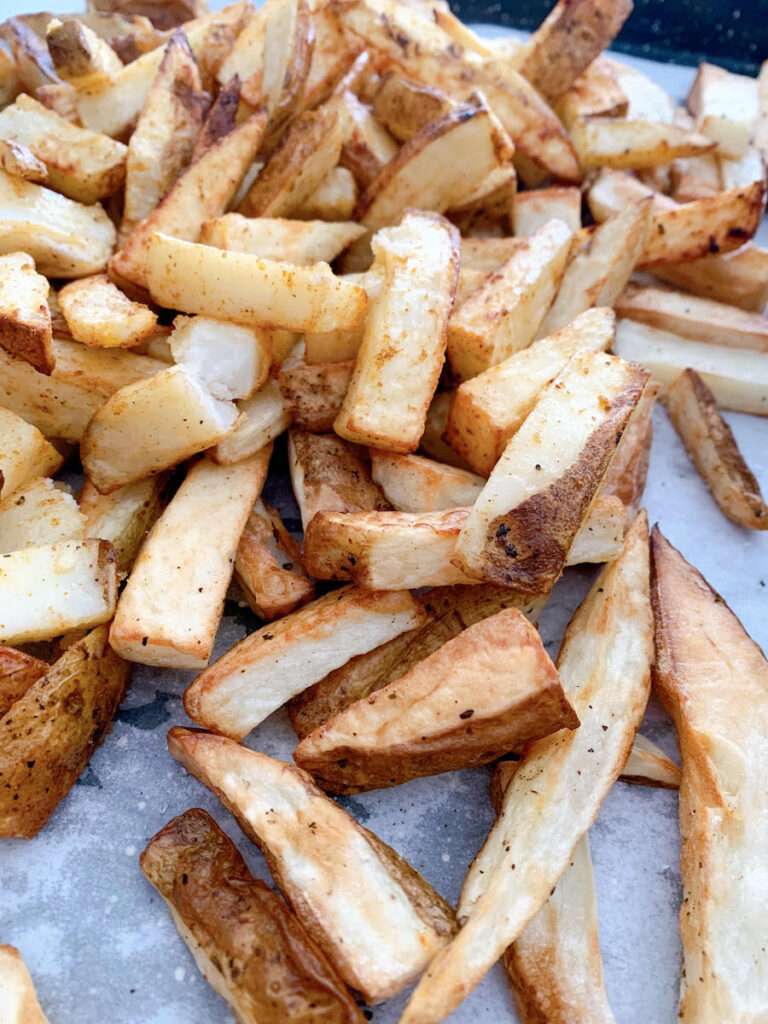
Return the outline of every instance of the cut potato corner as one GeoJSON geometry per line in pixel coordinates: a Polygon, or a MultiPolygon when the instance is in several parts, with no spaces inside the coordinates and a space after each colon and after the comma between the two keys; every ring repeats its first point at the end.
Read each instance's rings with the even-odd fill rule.
{"type": "Polygon", "coordinates": [[[52,344],[52,324],[48,301],[49,287],[47,279],[36,271],[33,259],[25,253],[21,252],[0,256],[0,345],[15,357],[25,360],[41,373],[51,374],[55,361],[52,344]]]}
{"type": "Polygon", "coordinates": [[[687,102],[690,113],[695,117],[698,130],[717,144],[720,153],[731,158],[738,158],[744,155],[749,145],[759,114],[758,85],[754,78],[733,73],[709,63],[702,61],[690,89],[687,102]]]}
{"type": "Polygon", "coordinates": [[[73,281],[58,292],[58,304],[72,337],[77,341],[93,347],[134,347],[153,335],[157,328],[157,315],[144,304],[132,301],[104,274],[73,281]]]}
{"type": "Polygon", "coordinates": [[[271,345],[267,331],[203,317],[179,317],[174,320],[174,329],[169,340],[171,353],[176,364],[184,365],[207,389],[217,399],[228,400],[249,398],[265,383],[269,375],[271,356],[271,345]]]}
{"type": "Polygon", "coordinates": [[[0,168],[12,176],[19,177],[25,180],[44,185],[48,179],[48,173],[46,165],[36,157],[29,148],[21,144],[0,138],[0,168]]]}
{"type": "Polygon", "coordinates": [[[108,540],[114,548],[117,560],[118,572],[124,576],[129,572],[149,530],[160,515],[167,481],[161,476],[154,476],[128,484],[108,494],[101,494],[90,480],[86,480],[79,496],[79,508],[85,520],[85,537],[108,540]]]}
{"type": "Polygon", "coordinates": [[[484,478],[457,468],[413,454],[404,455],[371,449],[371,476],[393,508],[400,511],[417,513],[438,511],[473,505],[485,482],[484,478]]]}
{"type": "Polygon", "coordinates": [[[581,194],[579,188],[569,187],[552,187],[543,189],[520,192],[515,197],[513,211],[514,229],[517,236],[526,237],[532,236],[550,221],[556,219],[566,224],[573,234],[581,228],[581,194]]]}
{"type": "Polygon", "coordinates": [[[37,428],[10,410],[0,406],[0,499],[5,501],[15,492],[38,477],[51,475],[60,468],[63,458],[55,447],[49,443],[37,428]]]}
{"type": "Polygon", "coordinates": [[[3,994],[0,998],[0,1009],[9,1024],[48,1024],[48,1020],[40,1005],[32,978],[18,950],[11,945],[0,945],[0,990],[3,994]]]}
{"type": "Polygon", "coordinates": [[[0,554],[16,551],[25,548],[43,546],[65,541],[82,539],[85,535],[85,520],[71,494],[56,485],[48,478],[40,478],[17,490],[8,498],[0,502],[0,554]]]}
{"type": "Polygon", "coordinates": [[[239,415],[232,430],[214,447],[210,449],[209,454],[214,461],[223,465],[231,465],[254,455],[263,449],[287,429],[291,421],[290,411],[276,381],[268,379],[264,386],[250,398],[240,401],[236,407],[239,415]]]}

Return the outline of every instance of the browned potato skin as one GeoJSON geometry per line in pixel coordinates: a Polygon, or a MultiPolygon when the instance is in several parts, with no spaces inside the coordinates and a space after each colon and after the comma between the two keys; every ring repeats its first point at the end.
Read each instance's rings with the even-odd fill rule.
{"type": "Polygon", "coordinates": [[[383,77],[373,101],[373,110],[376,117],[399,141],[406,142],[421,131],[426,125],[446,115],[452,107],[452,101],[438,90],[409,79],[394,72],[388,72],[383,77]]]}
{"type": "Polygon", "coordinates": [[[2,645],[0,649],[0,720],[9,711],[13,704],[23,696],[32,685],[48,671],[49,665],[45,662],[12,647],[2,645]]]}
{"type": "Polygon", "coordinates": [[[634,514],[638,511],[646,483],[653,438],[653,410],[660,387],[654,381],[648,381],[624,431],[621,443],[610,463],[600,488],[601,495],[618,497],[634,514]]]}
{"type": "Polygon", "coordinates": [[[67,650],[0,720],[0,837],[33,837],[44,826],[60,801],[69,791],[108,732],[127,685],[130,667],[109,648],[107,641],[109,625],[96,628],[67,650]]]}
{"type": "Polygon", "coordinates": [[[47,47],[44,42],[24,19],[19,17],[11,17],[0,26],[0,33],[12,50],[22,90],[34,95],[36,89],[43,86],[62,83],[55,69],[47,47]]]}
{"type": "Polygon", "coordinates": [[[193,808],[172,820],[150,840],[140,859],[141,870],[180,919],[209,965],[208,970],[221,979],[242,1024],[361,1024],[365,1020],[336,971],[280,897],[264,883],[253,878],[235,845],[203,809],[193,808]]]}
{"type": "Polygon", "coordinates": [[[89,9],[108,14],[117,14],[129,16],[146,16],[156,29],[167,30],[207,13],[208,5],[206,0],[89,0],[89,9]]]}
{"type": "Polygon", "coordinates": [[[323,433],[332,431],[334,422],[341,408],[354,368],[354,359],[337,363],[303,364],[281,368],[277,378],[279,387],[292,413],[294,426],[312,432],[323,433]]]}

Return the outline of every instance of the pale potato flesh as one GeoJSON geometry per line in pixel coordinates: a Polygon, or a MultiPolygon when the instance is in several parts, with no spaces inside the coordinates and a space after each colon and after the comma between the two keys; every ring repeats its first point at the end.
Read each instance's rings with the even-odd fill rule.
{"type": "Polygon", "coordinates": [[[127,350],[117,349],[110,350],[86,346],[64,337],[55,337],[52,342],[55,361],[52,377],[57,381],[71,383],[101,396],[102,401],[126,386],[147,381],[166,368],[166,364],[156,359],[127,350]]]}
{"type": "Polygon", "coordinates": [[[136,346],[155,332],[157,321],[157,315],[145,305],[131,300],[105,275],[98,275],[73,282],[58,291],[59,306],[72,336],[75,340],[91,346],[107,348],[136,346]]]}
{"type": "Polygon", "coordinates": [[[119,573],[124,574],[129,571],[147,533],[161,512],[163,491],[166,482],[162,476],[155,476],[128,484],[105,495],[100,493],[92,482],[87,479],[79,496],[79,508],[85,519],[84,536],[110,541],[115,551],[119,573]]]}
{"type": "Polygon", "coordinates": [[[25,485],[40,476],[47,476],[59,469],[63,460],[56,448],[50,444],[36,427],[9,409],[0,406],[0,498],[4,501],[25,485]]]}
{"type": "Polygon", "coordinates": [[[224,465],[236,463],[259,452],[287,429],[291,421],[290,411],[275,380],[268,379],[261,389],[248,399],[241,400],[236,407],[239,414],[230,432],[210,450],[210,456],[217,462],[224,465]]]}
{"type": "Polygon", "coordinates": [[[54,367],[55,359],[52,346],[52,331],[51,316],[48,304],[49,285],[44,276],[36,272],[34,261],[25,253],[12,253],[0,258],[0,343],[11,355],[25,360],[42,373],[50,373],[54,367]]]}
{"type": "Polygon", "coordinates": [[[250,218],[234,212],[207,221],[203,226],[200,240],[206,244],[225,249],[247,253],[264,258],[288,262],[298,265],[310,265],[317,262],[331,262],[349,245],[364,234],[365,228],[353,222],[328,223],[322,220],[295,220],[265,217],[250,218]]]}
{"type": "Polygon", "coordinates": [[[703,61],[700,65],[688,96],[688,108],[695,117],[698,130],[718,145],[720,152],[729,157],[736,158],[743,156],[749,144],[759,113],[758,89],[756,80],[750,76],[739,75],[703,61]]]}
{"type": "Polygon", "coordinates": [[[643,169],[666,165],[676,158],[698,156],[711,152],[716,145],[705,136],[674,125],[640,120],[595,117],[574,122],[571,129],[571,136],[582,166],[586,169],[605,167],[619,169],[643,169]]]}
{"type": "Polygon", "coordinates": [[[386,498],[395,509],[406,512],[432,512],[472,505],[482,489],[484,478],[418,455],[409,454],[405,455],[370,449],[372,479],[381,487],[386,498]]]}
{"type": "Polygon", "coordinates": [[[267,332],[259,329],[200,316],[192,317],[178,316],[174,322],[174,329],[169,341],[172,356],[176,364],[184,365],[199,379],[215,398],[225,400],[250,398],[268,379],[271,360],[271,346],[267,332]]]}
{"type": "Polygon", "coordinates": [[[516,236],[527,237],[532,236],[549,221],[556,219],[566,224],[573,234],[581,228],[581,195],[579,189],[572,187],[552,187],[521,192],[515,196],[514,207],[514,228],[516,236]]]}
{"type": "Polygon", "coordinates": [[[0,502],[0,554],[20,550],[24,548],[48,545],[64,541],[80,539],[85,536],[85,520],[71,494],[62,488],[55,487],[51,478],[40,478],[18,489],[8,498],[0,502]]]}

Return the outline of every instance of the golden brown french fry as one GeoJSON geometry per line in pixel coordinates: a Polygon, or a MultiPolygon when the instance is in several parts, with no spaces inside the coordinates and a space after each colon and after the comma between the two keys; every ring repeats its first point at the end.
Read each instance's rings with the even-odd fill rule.
{"type": "Polygon", "coordinates": [[[578,188],[570,187],[551,187],[543,189],[536,189],[518,193],[515,197],[513,214],[515,235],[525,237],[532,236],[551,220],[556,219],[566,224],[573,234],[581,228],[581,194],[578,188]]]}
{"type": "Polygon", "coordinates": [[[714,396],[702,379],[694,370],[686,369],[665,391],[664,402],[671,419],[692,460],[722,512],[736,524],[753,529],[768,529],[768,507],[763,499],[758,482],[742,456],[730,427],[718,412],[714,396]]]}
{"type": "Polygon", "coordinates": [[[248,253],[260,257],[302,265],[310,265],[317,262],[331,262],[349,245],[364,233],[362,226],[351,222],[329,223],[319,220],[294,220],[264,217],[248,218],[236,213],[231,213],[206,221],[201,232],[200,241],[219,248],[248,253]]]}
{"type": "Polygon", "coordinates": [[[208,453],[215,462],[224,465],[234,464],[259,452],[287,429],[291,421],[291,414],[276,382],[270,378],[260,390],[250,398],[241,401],[236,405],[239,415],[232,430],[208,453]]]}
{"type": "Polygon", "coordinates": [[[763,862],[766,839],[761,737],[767,713],[768,666],[766,658],[725,602],[656,528],[653,535],[653,573],[652,592],[656,634],[655,686],[675,722],[682,755],[682,775],[680,788],[681,866],[684,899],[680,916],[684,969],[680,1008],[681,1020],[758,1019],[768,1010],[762,976],[759,904],[760,872],[754,869],[763,862]]]}
{"type": "Polygon", "coordinates": [[[369,651],[394,637],[423,623],[425,616],[423,609],[407,591],[371,593],[352,586],[329,593],[274,623],[252,633],[199,675],[185,693],[185,707],[189,716],[204,726],[240,740],[263,720],[294,696],[355,656],[369,651]]]}
{"type": "Polygon", "coordinates": [[[55,362],[52,344],[52,329],[50,312],[47,301],[49,289],[47,280],[36,271],[33,259],[25,253],[19,252],[0,257],[0,345],[13,356],[25,360],[41,373],[50,374],[55,362]]]}
{"type": "Polygon", "coordinates": [[[15,62],[21,91],[33,94],[37,89],[61,82],[52,61],[43,35],[38,35],[33,26],[23,17],[11,17],[2,23],[0,33],[6,45],[10,48],[15,62]]]}
{"type": "Polygon", "coordinates": [[[662,280],[696,295],[736,306],[748,311],[762,313],[768,303],[768,250],[748,243],[737,250],[721,255],[708,256],[685,263],[658,263],[653,266],[653,274],[662,280]]]}
{"type": "Polygon", "coordinates": [[[328,221],[346,221],[352,217],[358,201],[358,189],[354,178],[349,169],[337,166],[330,171],[316,189],[300,206],[296,211],[296,216],[308,220],[318,219],[328,221]]]}
{"type": "Polygon", "coordinates": [[[0,987],[3,993],[2,1002],[3,1013],[9,1024],[48,1024],[48,1020],[39,1003],[32,979],[19,951],[11,945],[0,945],[0,987]]]}
{"type": "Polygon", "coordinates": [[[655,381],[648,381],[633,411],[616,452],[611,460],[598,492],[598,496],[590,512],[590,519],[600,496],[619,498],[632,518],[639,509],[646,483],[653,437],[653,412],[659,388],[655,381]]]}
{"type": "Polygon", "coordinates": [[[681,772],[679,766],[670,758],[653,742],[638,732],[621,774],[621,781],[640,785],[674,789],[679,788],[681,772]]]}
{"type": "Polygon", "coordinates": [[[369,107],[362,103],[350,90],[341,96],[344,139],[339,163],[350,170],[361,188],[365,189],[373,181],[383,168],[398,152],[399,146],[383,125],[378,122],[369,107]]]}
{"type": "Polygon", "coordinates": [[[461,239],[461,271],[472,270],[490,273],[497,270],[525,245],[524,239],[511,237],[505,238],[466,237],[461,239]]]}
{"type": "Polygon", "coordinates": [[[463,457],[458,454],[444,439],[445,432],[451,406],[455,392],[451,391],[445,391],[435,395],[427,413],[425,428],[420,444],[420,450],[439,462],[462,469],[467,470],[471,468],[463,457]]]}
{"type": "Polygon", "coordinates": [[[357,58],[363,56],[367,58],[360,41],[344,32],[330,4],[315,7],[312,13],[312,22],[314,30],[314,44],[303,96],[299,106],[300,110],[312,109],[327,99],[347,74],[354,69],[357,58]]]}
{"type": "Polygon", "coordinates": [[[174,321],[174,329],[168,340],[171,354],[175,364],[185,366],[216,399],[247,399],[256,393],[268,379],[272,355],[270,337],[266,330],[200,316],[191,317],[177,316],[174,321]]]}
{"type": "Polygon", "coordinates": [[[401,454],[370,449],[372,478],[380,487],[393,508],[401,511],[418,513],[445,510],[473,504],[485,482],[483,478],[464,470],[413,454],[401,454]]]}
{"type": "Polygon", "coordinates": [[[47,476],[56,472],[62,464],[62,457],[54,446],[50,444],[36,427],[9,409],[0,406],[0,498],[5,500],[22,487],[40,476],[47,476]]]}
{"type": "Polygon", "coordinates": [[[735,158],[743,156],[749,144],[759,113],[757,81],[751,77],[737,74],[703,61],[699,66],[697,74],[691,86],[687,101],[689,110],[696,119],[698,130],[715,142],[721,154],[735,158]]]}
{"type": "Polygon", "coordinates": [[[144,304],[132,301],[104,274],[73,281],[58,292],[58,304],[71,336],[77,341],[97,348],[134,347],[156,332],[157,315],[144,304]]]}
{"type": "Polygon", "coordinates": [[[74,19],[64,21],[54,18],[47,25],[45,35],[46,41],[53,65],[61,78],[78,88],[105,84],[123,68],[123,62],[109,44],[84,22],[74,19]]]}
{"type": "Polygon", "coordinates": [[[4,716],[16,701],[20,699],[32,685],[48,671],[48,663],[12,647],[0,646],[0,719],[4,716]]]}
{"type": "Polygon", "coordinates": [[[99,538],[110,542],[114,548],[119,573],[124,576],[129,572],[148,532],[161,513],[163,498],[166,482],[162,476],[154,476],[122,487],[106,495],[101,494],[92,482],[86,479],[78,499],[81,512],[85,519],[85,537],[99,538]]]}
{"type": "Polygon", "coordinates": [[[628,107],[628,97],[621,87],[615,69],[610,61],[603,57],[596,57],[554,104],[554,108],[568,129],[578,120],[592,116],[621,117],[626,115],[628,107]]]}
{"type": "Polygon", "coordinates": [[[353,372],[354,361],[324,363],[309,365],[304,362],[281,368],[277,378],[280,390],[285,400],[294,424],[298,428],[320,433],[332,431],[334,422],[339,413],[353,372]]]}
{"type": "Polygon", "coordinates": [[[714,150],[716,144],[705,136],[675,125],[651,121],[605,117],[591,117],[574,121],[569,131],[581,165],[585,170],[597,168],[643,169],[666,165],[677,158],[702,156],[714,150]]]}
{"type": "Polygon", "coordinates": [[[403,76],[395,71],[389,71],[383,77],[374,97],[373,104],[374,115],[399,142],[406,142],[421,131],[426,125],[443,117],[450,111],[453,105],[452,100],[440,91],[403,76]]]}
{"type": "Polygon", "coordinates": [[[82,539],[85,535],[85,520],[71,494],[60,487],[56,487],[51,479],[43,477],[25,485],[0,502],[0,554],[20,550],[24,548],[42,546],[70,540],[82,539]]]}
{"type": "Polygon", "coordinates": [[[453,942],[434,959],[417,987],[402,1017],[403,1024],[436,1024],[456,1008],[536,914],[567,867],[574,848],[594,820],[603,799],[621,771],[648,699],[653,648],[653,625],[649,597],[647,521],[641,513],[628,534],[622,556],[605,569],[569,625],[557,665],[568,698],[581,721],[580,728],[537,741],[527,751],[506,792],[500,816],[464,881],[458,916],[465,924],[453,942]]]}

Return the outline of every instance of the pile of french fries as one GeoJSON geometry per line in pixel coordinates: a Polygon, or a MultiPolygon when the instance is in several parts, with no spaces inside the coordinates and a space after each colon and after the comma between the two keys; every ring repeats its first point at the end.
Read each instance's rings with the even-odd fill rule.
{"type": "MultiPolygon", "coordinates": [[[[763,772],[768,721],[768,663],[728,607],[641,510],[657,395],[721,511],[740,528],[768,529],[767,505],[720,409],[768,416],[768,252],[751,241],[763,217],[768,151],[768,63],[757,80],[702,63],[683,108],[644,74],[604,54],[630,12],[632,0],[561,0],[526,43],[479,38],[439,0],[246,0],[209,13],[203,1],[93,0],[87,14],[12,16],[0,29],[0,837],[33,837],[44,827],[105,736],[128,685],[132,663],[194,671],[183,705],[200,730],[171,728],[169,753],[217,795],[264,854],[280,894],[254,879],[231,841],[204,811],[189,809],[150,840],[140,860],[209,981],[243,1022],[362,1022],[362,1008],[417,984],[401,1019],[408,1024],[442,1022],[501,958],[527,1024],[609,1024],[587,832],[616,779],[680,788],[684,894],[681,1021],[768,1020],[764,916],[768,809],[763,772]],[[498,819],[469,869],[457,908],[327,794],[348,794],[488,764],[498,819]],[[604,564],[552,663],[534,624],[567,565],[604,564]],[[303,536],[295,536],[262,496],[274,445],[284,446],[303,536]],[[678,729],[683,770],[638,732],[653,680],[678,729]],[[241,744],[256,726],[286,706],[299,740],[291,765],[241,744]],[[249,605],[262,624],[210,663],[227,597],[249,605]]],[[[18,950],[0,946],[0,1017],[45,1021],[18,950]]]]}

